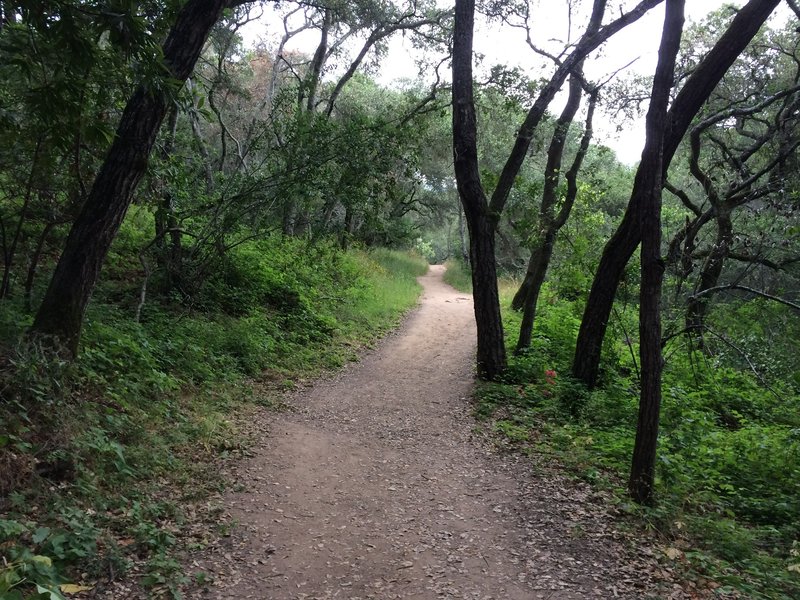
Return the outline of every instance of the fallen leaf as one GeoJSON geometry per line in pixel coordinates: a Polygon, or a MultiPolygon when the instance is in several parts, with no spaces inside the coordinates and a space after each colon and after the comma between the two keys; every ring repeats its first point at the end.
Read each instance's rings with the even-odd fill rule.
{"type": "Polygon", "coordinates": [[[86,591],[89,591],[93,589],[93,586],[80,585],[76,584],[63,584],[59,586],[61,591],[66,594],[74,594],[86,591]]]}
{"type": "Polygon", "coordinates": [[[669,558],[673,560],[674,560],[682,556],[682,551],[676,548],[667,548],[664,552],[665,555],[669,558]]]}

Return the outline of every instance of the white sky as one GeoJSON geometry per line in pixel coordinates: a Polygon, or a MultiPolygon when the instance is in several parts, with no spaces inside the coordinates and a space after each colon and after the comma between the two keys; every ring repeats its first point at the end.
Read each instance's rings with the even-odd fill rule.
{"type": "MultiPolygon", "coordinates": [[[[627,71],[652,75],[656,62],[664,9],[662,4],[616,35],[586,63],[587,76],[597,81],[635,60],[627,71]]],[[[484,65],[504,64],[519,67],[534,77],[549,77],[553,68],[527,46],[523,30],[497,25],[484,24],[476,26],[475,52],[485,56],[484,65]]],[[[639,160],[644,141],[643,119],[633,123],[627,122],[622,132],[617,132],[617,124],[599,112],[595,125],[595,141],[612,147],[622,162],[632,164],[639,160]]],[[[566,1],[539,0],[534,4],[532,20],[534,42],[544,47],[553,38],[563,38],[567,30],[567,16],[566,1]]],[[[376,74],[377,80],[384,85],[391,85],[398,80],[418,78],[418,70],[414,50],[408,40],[398,35],[390,43],[388,57],[382,62],[380,72],[376,74]]],[[[258,38],[277,39],[280,25],[272,9],[267,7],[262,21],[246,26],[245,41],[252,44],[258,38]]],[[[710,12],[729,2],[741,7],[744,0],[688,0],[686,7],[687,22],[700,20],[710,12]]],[[[319,41],[319,31],[309,31],[295,38],[287,48],[312,54],[319,41]]],[[[561,109],[557,98],[549,110],[554,113],[561,109]]],[[[618,11],[616,3],[610,1],[608,11],[618,11]]],[[[556,49],[559,45],[552,41],[549,49],[556,49]]],[[[630,1],[625,3],[626,8],[636,3],[630,1]]],[[[583,4],[590,8],[589,0],[584,0],[583,4]]],[[[277,42],[267,47],[277,46],[277,42]]]]}

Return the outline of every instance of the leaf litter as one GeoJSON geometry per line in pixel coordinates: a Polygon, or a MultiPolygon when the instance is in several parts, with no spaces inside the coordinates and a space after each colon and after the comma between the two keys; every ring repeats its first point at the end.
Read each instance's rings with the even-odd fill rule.
{"type": "MultiPolygon", "coordinates": [[[[468,400],[472,394],[475,327],[471,299],[442,282],[443,267],[435,266],[420,280],[424,287],[423,298],[401,329],[340,373],[287,395],[288,411],[255,410],[248,428],[256,439],[250,458],[224,464],[234,490],[204,503],[196,512],[209,518],[195,528],[194,550],[187,551],[184,562],[189,579],[183,597],[194,599],[341,599],[564,600],[598,598],[691,600],[709,597],[711,591],[682,580],[671,565],[674,552],[658,547],[657,541],[622,531],[610,498],[585,483],[566,476],[545,456],[524,456],[498,450],[497,445],[475,430],[468,400]],[[209,522],[225,526],[212,535],[209,522]]],[[[96,598],[140,598],[135,587],[123,582],[96,598]]]]}

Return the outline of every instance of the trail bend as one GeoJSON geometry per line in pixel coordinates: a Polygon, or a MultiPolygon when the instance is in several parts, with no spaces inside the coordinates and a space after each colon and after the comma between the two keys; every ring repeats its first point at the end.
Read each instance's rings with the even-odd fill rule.
{"type": "Polygon", "coordinates": [[[443,266],[434,266],[419,280],[425,288],[420,303],[400,330],[383,341],[379,347],[337,375],[289,397],[290,412],[264,414],[265,431],[254,456],[239,466],[237,476],[245,489],[227,496],[228,512],[238,524],[230,534],[190,561],[189,571],[203,570],[211,575],[211,584],[186,591],[189,598],[318,599],[545,599],[685,597],[676,586],[656,595],[659,585],[649,574],[660,567],[641,548],[631,549],[616,532],[604,502],[588,488],[563,477],[543,463],[536,469],[509,454],[500,454],[475,433],[468,402],[474,378],[475,327],[471,297],[443,283],[443,266]]]}

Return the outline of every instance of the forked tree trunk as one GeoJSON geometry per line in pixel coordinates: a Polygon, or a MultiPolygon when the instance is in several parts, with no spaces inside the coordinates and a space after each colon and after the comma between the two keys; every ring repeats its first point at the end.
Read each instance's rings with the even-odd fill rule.
{"type": "MultiPolygon", "coordinates": [[[[545,279],[554,250],[557,235],[568,219],[578,194],[577,176],[589,147],[592,136],[592,122],[597,99],[597,89],[591,93],[586,120],[585,130],[572,164],[565,177],[567,184],[567,191],[560,209],[557,215],[553,215],[556,199],[556,189],[560,180],[561,160],[564,144],[554,135],[548,155],[548,164],[545,191],[543,195],[540,221],[545,224],[541,240],[533,250],[524,281],[514,299],[512,306],[518,301],[523,309],[523,315],[516,352],[519,353],[530,347],[540,291],[545,279]]],[[[579,78],[574,76],[570,86],[570,96],[577,95],[574,99],[576,111],[581,91],[579,78]]],[[[575,113],[568,102],[560,121],[568,125],[575,113]]],[[[562,133],[566,137],[567,127],[562,133]]]]}
{"type": "MultiPolygon", "coordinates": [[[[117,233],[139,182],[146,170],[149,156],[169,104],[169,94],[164,88],[150,89],[140,86],[127,103],[117,130],[115,139],[101,167],[86,201],[73,225],[47,291],[34,321],[31,333],[49,340],[54,347],[64,347],[73,357],[77,352],[85,311],[111,244],[117,233]]],[[[192,71],[211,29],[230,0],[188,0],[180,12],[163,47],[164,63],[173,79],[183,83],[192,71]]]]}
{"type": "MultiPolygon", "coordinates": [[[[644,189],[640,169],[635,179],[631,198],[621,223],[605,247],[592,284],[580,328],[572,368],[572,376],[591,388],[596,385],[599,372],[601,349],[616,292],[625,268],[641,240],[640,217],[639,213],[644,189]]],[[[662,168],[663,178],[678,147],[692,120],[731,65],[746,47],[781,0],[750,0],[737,14],[725,32],[696,68],[674,100],[666,121],[662,168]]]]}
{"type": "MultiPolygon", "coordinates": [[[[554,237],[549,235],[552,229],[554,218],[554,208],[557,201],[558,187],[561,176],[561,165],[568,132],[571,124],[579,107],[582,92],[580,79],[574,75],[570,79],[568,100],[556,123],[547,154],[547,161],[544,173],[544,182],[538,218],[539,223],[540,235],[531,253],[525,277],[519,289],[512,300],[512,308],[517,311],[523,308],[536,279],[540,279],[539,286],[544,279],[544,275],[539,276],[537,269],[541,262],[541,256],[549,237],[553,238],[550,242],[552,252],[554,237]]],[[[533,293],[538,298],[538,288],[533,293]]]]}
{"type": "Polygon", "coordinates": [[[661,255],[661,206],[663,179],[663,145],[669,95],[673,85],[676,57],[679,50],[684,20],[684,0],[667,0],[663,32],[646,123],[646,141],[638,171],[642,173],[641,233],[642,237],[640,305],[640,346],[641,386],[637,430],[629,482],[629,493],[639,504],[652,502],[661,397],[661,376],[662,368],[660,307],[664,265],[661,255]]]}

